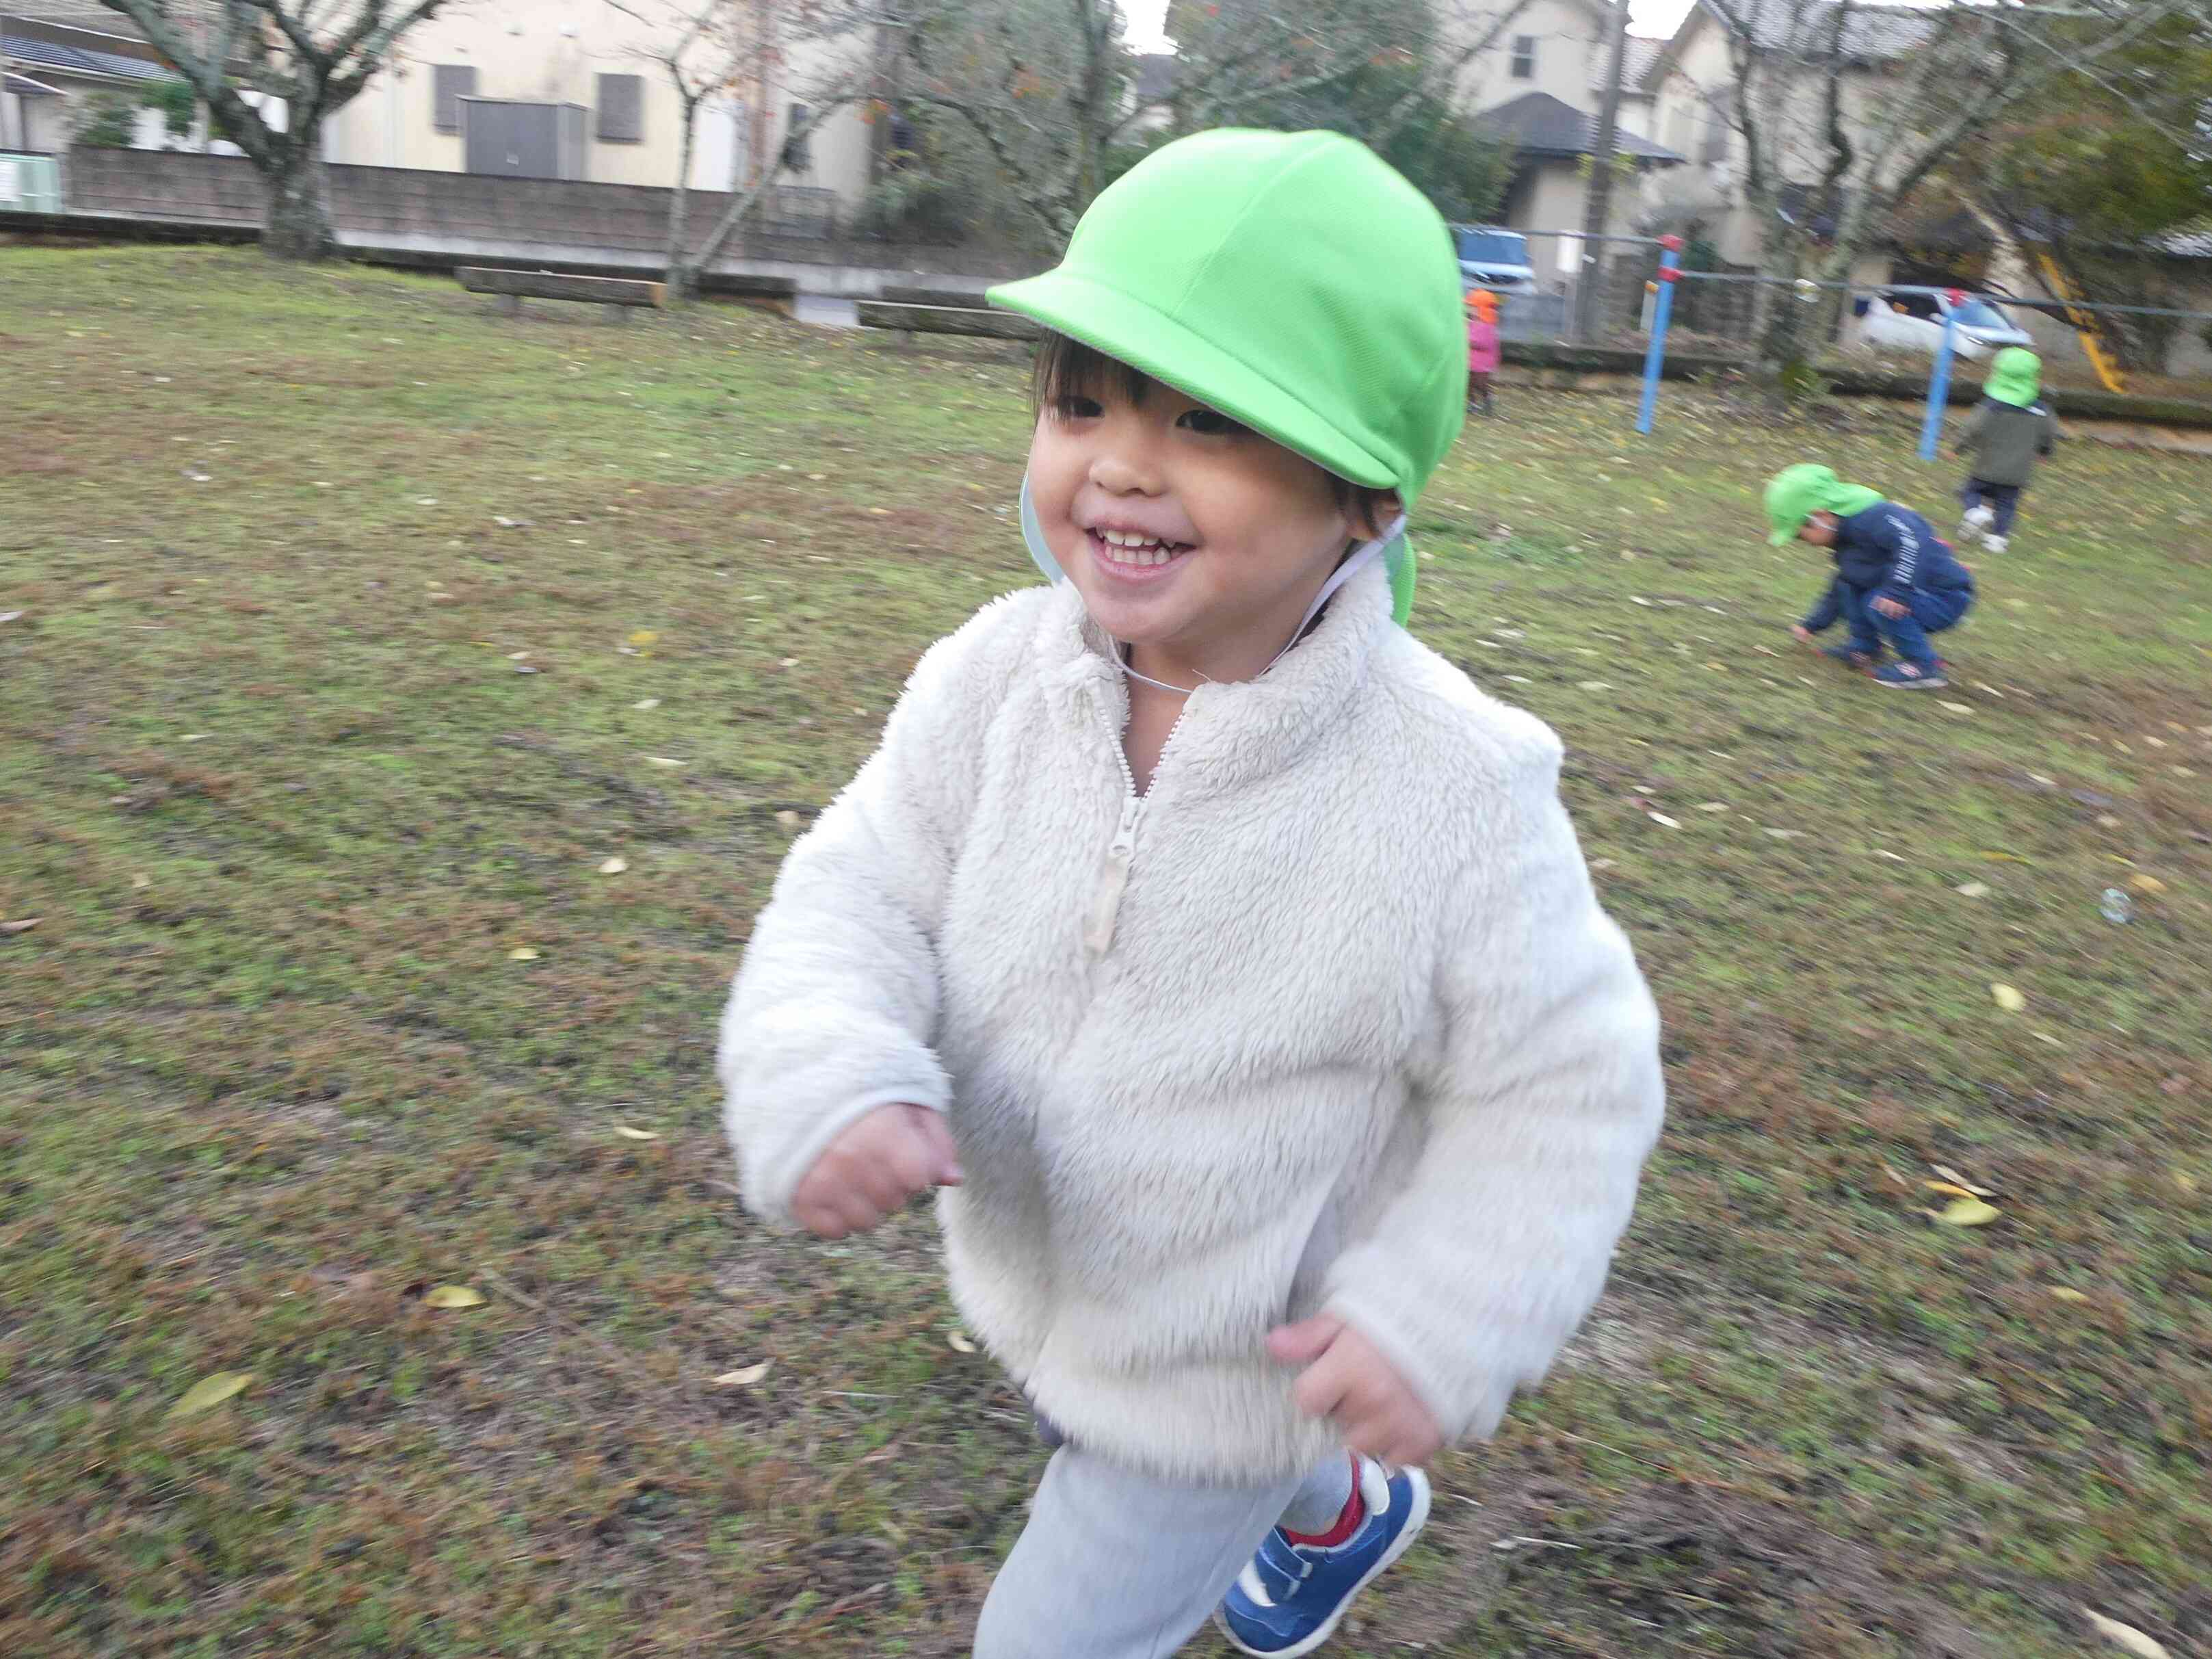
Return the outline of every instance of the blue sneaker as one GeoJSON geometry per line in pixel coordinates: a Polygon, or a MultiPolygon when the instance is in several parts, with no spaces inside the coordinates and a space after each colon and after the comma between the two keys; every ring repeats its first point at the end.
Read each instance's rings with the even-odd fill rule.
{"type": "Polygon", "coordinates": [[[1410,1547],[1426,1522],[1431,1500],[1429,1483],[1421,1470],[1413,1468],[1387,1478],[1380,1464],[1362,1457],[1358,1474],[1365,1517],[1347,1540],[1335,1547],[1294,1544],[1279,1527],[1271,1529],[1215,1614],[1216,1623],[1232,1645],[1244,1654],[1287,1659],[1311,1653],[1327,1641],[1359,1592],[1410,1547]]]}
{"type": "Polygon", "coordinates": [[[1943,689],[1948,685],[1939,659],[1923,665],[1907,661],[1900,661],[1876,671],[1872,677],[1877,683],[1892,688],[1927,690],[1943,689]]]}

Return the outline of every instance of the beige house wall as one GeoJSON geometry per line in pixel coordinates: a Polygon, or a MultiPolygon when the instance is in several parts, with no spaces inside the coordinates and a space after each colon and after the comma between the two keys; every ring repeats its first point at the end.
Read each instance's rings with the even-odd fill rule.
{"type": "MultiPolygon", "coordinates": [[[[651,28],[603,0],[475,0],[410,32],[396,62],[326,125],[328,160],[339,163],[449,171],[465,168],[463,135],[438,130],[434,117],[435,65],[473,67],[476,97],[575,104],[588,110],[583,177],[592,181],[660,185],[674,183],[682,143],[682,105],[665,68],[647,54],[680,34],[672,5],[667,26],[651,28]],[[638,75],[643,82],[641,137],[637,142],[609,141],[597,136],[599,76],[638,75]]],[[[697,188],[722,189],[746,182],[781,149],[792,104],[820,102],[819,85],[839,68],[839,52],[871,50],[871,43],[856,39],[830,50],[801,48],[764,86],[745,82],[702,107],[690,182],[697,188]]],[[[834,112],[814,130],[809,166],[782,182],[832,189],[849,209],[870,184],[871,133],[855,109],[834,112]]]]}

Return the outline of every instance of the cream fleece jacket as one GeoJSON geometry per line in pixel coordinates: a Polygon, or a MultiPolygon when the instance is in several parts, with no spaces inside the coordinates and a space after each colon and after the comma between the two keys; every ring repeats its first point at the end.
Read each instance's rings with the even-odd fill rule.
{"type": "Polygon", "coordinates": [[[1066,585],[1002,598],[924,655],[868,763],[791,852],[754,930],[722,1024],[719,1066],[749,1206],[786,1226],[793,1191],[829,1140],[878,1105],[912,1101],[946,1115],[967,1179],[937,1199],[954,1297],[969,1326],[1069,1437],[1104,1455],[1176,1479],[1256,1480],[1311,1466],[1336,1442],[1291,1405],[1292,1375],[1264,1352],[1269,1328],[1328,1309],[1377,1343],[1454,1438],[1492,1431],[1516,1389],[1538,1380],[1597,1297],[1662,1115],[1656,1013],[1624,937],[1599,908],[1556,786],[1560,745],[1539,720],[1494,702],[1390,620],[1387,580],[1378,568],[1348,582],[1311,635],[1259,680],[1198,689],[1139,807],[1119,752],[1127,693],[1103,639],[1066,585]]]}

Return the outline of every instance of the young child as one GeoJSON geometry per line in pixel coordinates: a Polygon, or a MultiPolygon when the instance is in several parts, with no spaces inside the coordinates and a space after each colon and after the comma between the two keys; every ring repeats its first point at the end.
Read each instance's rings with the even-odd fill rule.
{"type": "Polygon", "coordinates": [[[1498,303],[1495,294],[1479,288],[1469,290],[1466,297],[1468,378],[1468,410],[1478,408],[1486,416],[1493,414],[1492,379],[1501,365],[1501,346],[1497,327],[1498,303]]]}
{"type": "Polygon", "coordinates": [[[1462,422],[1456,265],[1444,224],[1420,195],[1362,145],[1336,134],[1213,131],[1164,146],[1101,194],[1055,270],[990,295],[1044,325],[1023,518],[1049,585],[997,600],[922,657],[872,759],[791,852],[750,942],[722,1026],[720,1066],[750,1206],[832,1239],[872,1226],[932,1186],[961,1316],[1027,1394],[1054,1454],[975,1635],[981,1659],[1144,1659],[1172,1652],[1213,1613],[1243,1653],[1306,1654],[1422,1528],[1430,1499],[1419,1465],[1456,1438],[1491,1434],[1516,1389],[1536,1382],[1598,1295],[1662,1115],[1656,1012],[1624,937],[1600,909],[1556,787],[1560,745],[1536,720],[1491,701],[1403,629],[1415,572],[1404,518],[1462,422]]]}
{"type": "Polygon", "coordinates": [[[1960,494],[1965,510],[1960,527],[1961,540],[1979,533],[1986,551],[2006,552],[2021,496],[2032,478],[2038,458],[2051,455],[2059,432],[2054,413],[2039,401],[2041,360],[2027,348],[2009,347],[1996,353],[1984,381],[1984,399],[1958,443],[1957,453],[1972,457],[1972,472],[1960,494]]]}
{"type": "Polygon", "coordinates": [[[1830,550],[1837,574],[1815,608],[1790,630],[1805,644],[1840,619],[1849,629],[1845,643],[1826,647],[1825,654],[1875,672],[1873,677],[1886,686],[1938,690],[1948,684],[1929,636],[1956,625],[1973,603],[1974,579],[1921,515],[1865,487],[1844,483],[1826,466],[1802,464],[1783,470],[1768,484],[1764,500],[1775,546],[1798,540],[1830,550]],[[1897,651],[1899,662],[1877,668],[1886,646],[1897,651]]]}

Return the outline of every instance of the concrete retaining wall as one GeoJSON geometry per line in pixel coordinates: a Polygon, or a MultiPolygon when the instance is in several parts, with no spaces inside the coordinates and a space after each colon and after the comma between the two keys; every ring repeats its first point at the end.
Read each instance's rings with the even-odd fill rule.
{"type": "MultiPolygon", "coordinates": [[[[339,165],[329,167],[332,218],[346,246],[452,253],[459,262],[496,255],[658,272],[665,244],[669,191],[654,187],[580,181],[499,178],[458,173],[339,165]]],[[[76,149],[66,158],[65,197],[70,211],[232,226],[259,225],[264,208],[260,179],[243,157],[137,150],[76,149]]],[[[990,250],[848,239],[800,238],[754,234],[733,238],[723,269],[795,276],[807,291],[867,295],[921,274],[998,278],[1029,274],[1037,263],[990,250]]],[[[693,191],[686,212],[695,236],[702,235],[730,205],[726,192],[693,191]]]]}

